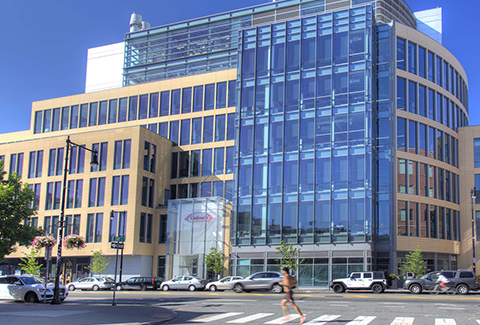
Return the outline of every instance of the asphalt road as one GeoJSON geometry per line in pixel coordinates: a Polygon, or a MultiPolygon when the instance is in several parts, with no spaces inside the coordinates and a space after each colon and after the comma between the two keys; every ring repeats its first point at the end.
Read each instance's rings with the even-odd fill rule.
{"type": "MultiPolygon", "coordinates": [[[[455,325],[480,324],[480,293],[463,296],[432,295],[428,294],[414,295],[408,293],[400,294],[388,294],[354,293],[334,294],[330,292],[318,293],[297,293],[295,297],[298,305],[307,316],[305,324],[352,325],[455,325]]],[[[117,303],[123,303],[157,305],[176,311],[179,315],[167,324],[294,324],[299,324],[299,319],[290,307],[293,318],[283,322],[280,301],[283,296],[279,294],[261,293],[246,293],[238,294],[230,292],[157,292],[116,292],[117,303]]],[[[86,303],[111,304],[112,292],[80,292],[76,291],[70,293],[67,304],[81,304],[86,303]]]]}

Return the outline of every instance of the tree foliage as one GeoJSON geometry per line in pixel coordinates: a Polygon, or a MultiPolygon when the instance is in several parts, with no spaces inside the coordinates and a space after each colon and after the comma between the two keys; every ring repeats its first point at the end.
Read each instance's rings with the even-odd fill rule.
{"type": "Polygon", "coordinates": [[[205,256],[205,262],[207,266],[207,269],[211,271],[216,275],[222,274],[225,269],[225,261],[227,258],[224,254],[223,252],[217,250],[216,248],[212,247],[210,253],[205,256]]]}
{"type": "Polygon", "coordinates": [[[417,277],[421,277],[422,276],[428,271],[426,266],[426,262],[423,258],[421,249],[418,246],[415,251],[407,253],[406,256],[406,261],[401,265],[400,269],[405,272],[410,272],[414,273],[417,277]]]}
{"type": "Polygon", "coordinates": [[[280,246],[276,247],[276,250],[281,257],[277,261],[280,268],[284,267],[288,267],[294,274],[296,274],[301,263],[302,264],[304,259],[300,259],[300,248],[295,248],[293,244],[288,244],[284,241],[282,241],[280,246]]]}
{"type": "Polygon", "coordinates": [[[101,250],[97,251],[92,251],[93,255],[90,265],[87,267],[91,272],[95,274],[100,275],[105,271],[109,263],[110,259],[110,258],[105,256],[101,250]]]}
{"type": "Polygon", "coordinates": [[[18,264],[21,266],[21,270],[22,270],[28,274],[35,275],[40,275],[40,270],[43,265],[38,263],[37,259],[39,255],[40,251],[33,249],[31,249],[30,253],[21,252],[26,256],[22,258],[20,258],[22,262],[18,264]]]}
{"type": "MultiPolygon", "coordinates": [[[[36,211],[32,208],[35,195],[33,191],[28,187],[28,184],[23,184],[16,173],[12,173],[5,180],[6,172],[0,172],[0,262],[8,255],[16,251],[16,245],[29,246],[35,237],[42,234],[42,231],[30,225],[30,218],[36,214],[36,211]]],[[[0,160],[0,171],[3,170],[4,165],[2,160],[0,160]]]]}

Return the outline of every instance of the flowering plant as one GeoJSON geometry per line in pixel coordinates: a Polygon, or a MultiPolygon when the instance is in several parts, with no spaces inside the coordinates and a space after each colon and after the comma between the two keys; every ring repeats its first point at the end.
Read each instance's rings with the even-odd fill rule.
{"type": "Polygon", "coordinates": [[[85,248],[86,244],[85,238],[81,236],[74,234],[70,234],[64,238],[64,245],[67,249],[71,249],[75,248],[80,249],[85,248]]]}
{"type": "Polygon", "coordinates": [[[35,237],[32,243],[32,247],[33,245],[36,250],[47,247],[51,247],[55,245],[56,243],[56,239],[52,236],[39,236],[35,237]]]}

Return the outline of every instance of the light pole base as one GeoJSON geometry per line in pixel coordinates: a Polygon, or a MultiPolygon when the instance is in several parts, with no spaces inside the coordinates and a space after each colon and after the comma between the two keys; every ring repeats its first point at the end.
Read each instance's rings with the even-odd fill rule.
{"type": "Polygon", "coordinates": [[[58,305],[62,304],[62,301],[59,299],[53,299],[51,302],[52,305],[58,305]]]}

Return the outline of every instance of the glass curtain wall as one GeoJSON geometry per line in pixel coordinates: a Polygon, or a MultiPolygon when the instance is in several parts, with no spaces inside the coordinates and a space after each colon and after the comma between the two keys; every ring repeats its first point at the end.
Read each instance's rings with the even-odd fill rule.
{"type": "Polygon", "coordinates": [[[239,100],[237,119],[240,140],[236,152],[236,191],[232,240],[238,245],[278,244],[283,240],[290,243],[347,242],[371,242],[372,226],[372,115],[371,111],[372,89],[372,56],[372,6],[367,6],[244,30],[241,37],[239,100]]]}

